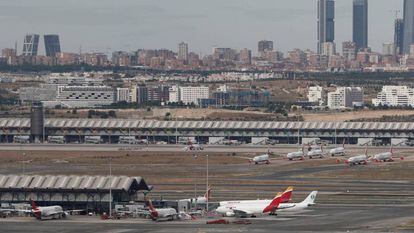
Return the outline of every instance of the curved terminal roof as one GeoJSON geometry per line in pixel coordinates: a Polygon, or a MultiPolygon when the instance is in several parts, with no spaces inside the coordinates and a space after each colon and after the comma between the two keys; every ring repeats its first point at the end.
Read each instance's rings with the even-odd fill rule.
{"type": "MultiPolygon", "coordinates": [[[[273,130],[297,130],[301,129],[306,130],[332,130],[336,129],[341,130],[389,130],[410,131],[414,131],[414,123],[408,122],[277,122],[231,121],[166,121],[144,120],[122,119],[47,119],[44,124],[48,128],[73,128],[80,129],[84,128],[103,129],[112,129],[110,128],[123,129],[140,128],[147,129],[229,129],[273,130]]],[[[0,128],[30,128],[30,119],[0,118],[0,128]]]]}

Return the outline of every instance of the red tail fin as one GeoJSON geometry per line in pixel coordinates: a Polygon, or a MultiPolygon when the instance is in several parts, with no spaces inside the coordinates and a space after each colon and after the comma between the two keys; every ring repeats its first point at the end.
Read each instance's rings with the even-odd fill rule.
{"type": "Polygon", "coordinates": [[[211,192],[212,190],[211,186],[209,186],[207,191],[204,196],[206,199],[206,200],[210,200],[211,196],[211,192]]]}
{"type": "Polygon", "coordinates": [[[158,217],[158,213],[156,209],[154,207],[151,200],[147,200],[147,204],[150,211],[151,216],[153,219],[158,217]]]}
{"type": "Polygon", "coordinates": [[[281,202],[282,197],[283,196],[279,193],[272,201],[263,211],[263,213],[267,213],[275,211],[278,207],[281,202]]]}
{"type": "Polygon", "coordinates": [[[290,201],[291,199],[292,194],[293,190],[293,187],[291,186],[287,188],[283,193],[281,199],[281,203],[286,203],[290,201]]]}
{"type": "Polygon", "coordinates": [[[38,210],[38,208],[36,204],[33,200],[31,200],[31,204],[32,210],[35,210],[33,211],[38,210]]]}

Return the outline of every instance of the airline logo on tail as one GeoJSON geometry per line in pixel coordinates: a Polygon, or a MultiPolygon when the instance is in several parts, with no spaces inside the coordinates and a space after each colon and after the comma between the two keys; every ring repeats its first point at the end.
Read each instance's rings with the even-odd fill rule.
{"type": "Polygon", "coordinates": [[[37,207],[36,203],[32,200],[31,199],[31,203],[33,214],[34,214],[36,218],[41,218],[41,212],[39,208],[37,207]]]}

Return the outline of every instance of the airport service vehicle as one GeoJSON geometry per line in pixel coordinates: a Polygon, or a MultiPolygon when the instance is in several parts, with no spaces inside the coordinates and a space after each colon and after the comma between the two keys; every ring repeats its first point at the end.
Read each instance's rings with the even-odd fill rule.
{"type": "Polygon", "coordinates": [[[308,152],[307,155],[310,159],[317,157],[320,158],[324,158],[325,153],[324,152],[322,145],[317,149],[314,149],[308,152]]]}
{"type": "Polygon", "coordinates": [[[183,199],[178,201],[185,201],[189,202],[193,204],[193,203],[202,204],[206,204],[208,199],[210,199],[211,195],[212,188],[210,186],[204,196],[197,197],[196,199],[192,198],[193,199],[183,199]]]}
{"type": "Polygon", "coordinates": [[[339,156],[344,156],[346,155],[345,146],[345,142],[344,140],[342,147],[340,147],[334,148],[330,150],[329,154],[333,157],[338,155],[339,156]]]}
{"type": "Polygon", "coordinates": [[[303,147],[302,150],[295,152],[288,153],[286,157],[291,161],[298,159],[300,160],[304,160],[305,159],[305,155],[303,147]]]}
{"type": "Polygon", "coordinates": [[[178,219],[179,215],[175,209],[173,208],[154,208],[151,201],[149,200],[148,199],[147,203],[149,210],[151,219],[154,221],[158,221],[167,220],[174,221],[172,220],[178,219]]]}
{"type": "Polygon", "coordinates": [[[254,158],[248,161],[251,163],[253,163],[257,165],[260,163],[270,164],[270,157],[269,153],[266,154],[254,157],[254,158]]]}
{"type": "Polygon", "coordinates": [[[223,145],[240,145],[241,143],[240,141],[236,140],[223,139],[222,142],[223,145]]]}
{"type": "Polygon", "coordinates": [[[245,203],[235,204],[230,204],[223,206],[219,206],[216,210],[217,213],[228,217],[255,217],[259,215],[269,214],[274,212],[279,206],[280,203],[282,199],[282,193],[279,193],[270,203],[266,202],[245,203]]]}
{"type": "Polygon", "coordinates": [[[64,136],[48,136],[48,142],[50,143],[61,144],[65,144],[66,141],[64,136]]]}
{"type": "MultiPolygon", "coordinates": [[[[277,209],[276,209],[272,212],[269,213],[272,214],[279,212],[296,212],[301,211],[311,206],[315,205],[315,202],[318,191],[312,191],[302,202],[298,203],[280,203],[277,209]]],[[[243,201],[239,202],[242,204],[230,203],[222,206],[220,202],[220,209],[221,207],[220,212],[222,213],[226,210],[232,210],[230,209],[232,206],[243,205],[252,205],[260,203],[261,205],[265,205],[270,203],[273,200],[254,200],[250,201],[243,201]]]]}
{"type": "MultiPolygon", "coordinates": [[[[265,199],[267,200],[243,200],[227,201],[223,201],[218,204],[221,206],[225,206],[231,204],[235,204],[250,203],[265,202],[269,203],[273,200],[269,199],[265,199]]],[[[294,187],[290,186],[282,193],[282,196],[281,203],[286,203],[290,201],[292,196],[293,188],[294,187]]]]}

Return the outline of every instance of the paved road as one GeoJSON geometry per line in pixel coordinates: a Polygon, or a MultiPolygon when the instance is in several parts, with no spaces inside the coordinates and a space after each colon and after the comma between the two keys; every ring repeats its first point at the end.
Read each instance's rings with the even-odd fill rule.
{"type": "Polygon", "coordinates": [[[25,232],[36,232],[53,233],[57,232],[76,233],[80,232],[84,233],[95,232],[121,233],[138,232],[157,232],[161,233],[166,232],[176,233],[187,232],[252,232],[256,233],[267,232],[320,232],[413,232],[414,229],[398,227],[412,220],[412,207],[397,207],[389,206],[385,207],[373,206],[318,206],[312,207],[312,210],[288,215],[280,215],[276,217],[263,217],[255,219],[251,219],[252,225],[237,225],[233,224],[225,225],[205,225],[206,220],[199,220],[187,222],[164,222],[154,223],[150,221],[138,219],[115,221],[100,221],[95,218],[85,217],[72,217],[66,220],[56,221],[45,221],[41,222],[31,219],[4,219],[0,220],[0,232],[12,232],[16,233],[25,232]]]}

